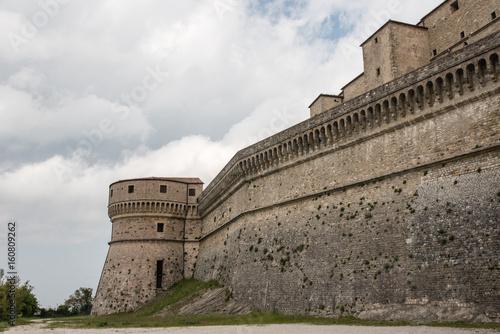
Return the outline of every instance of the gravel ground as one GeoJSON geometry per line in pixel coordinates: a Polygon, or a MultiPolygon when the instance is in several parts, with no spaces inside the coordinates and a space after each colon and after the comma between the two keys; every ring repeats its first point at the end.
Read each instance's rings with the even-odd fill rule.
{"type": "Polygon", "coordinates": [[[61,328],[51,329],[43,328],[44,324],[32,324],[32,325],[12,327],[6,331],[10,333],[43,334],[45,333],[60,334],[96,334],[119,333],[162,333],[185,334],[302,334],[306,333],[323,334],[329,333],[340,334],[482,334],[499,333],[499,330],[475,329],[436,328],[423,326],[415,327],[373,327],[351,326],[331,326],[299,325],[295,324],[279,325],[249,326],[251,325],[233,326],[193,327],[167,328],[117,328],[95,329],[77,329],[61,328]]]}

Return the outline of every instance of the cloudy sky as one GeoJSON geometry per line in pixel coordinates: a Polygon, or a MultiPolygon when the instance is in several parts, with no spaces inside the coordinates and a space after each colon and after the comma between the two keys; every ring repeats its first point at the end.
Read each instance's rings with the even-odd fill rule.
{"type": "Polygon", "coordinates": [[[111,228],[107,212],[108,184],[120,179],[155,176],[198,176],[207,184],[238,150],[307,118],[309,104],[321,93],[338,94],[343,86],[363,70],[360,43],[390,18],[415,24],[442,0],[185,0],[181,1],[67,0],[0,0],[0,221],[1,265],[6,268],[6,241],[7,221],[18,221],[18,270],[23,281],[29,280],[43,308],[60,305],[75,290],[82,286],[96,289],[107,251],[111,228]]]}

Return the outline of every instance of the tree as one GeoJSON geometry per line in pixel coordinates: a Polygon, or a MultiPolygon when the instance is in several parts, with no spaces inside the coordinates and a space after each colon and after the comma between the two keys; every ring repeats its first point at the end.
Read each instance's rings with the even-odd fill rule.
{"type": "Polygon", "coordinates": [[[92,294],[93,288],[86,288],[82,287],[77,290],[65,301],[64,305],[68,307],[72,314],[84,314],[88,315],[91,311],[93,302],[92,294]]]}
{"type": "Polygon", "coordinates": [[[37,312],[39,308],[37,299],[33,292],[34,286],[29,285],[29,281],[26,281],[24,285],[20,285],[20,278],[16,276],[6,280],[4,278],[4,273],[3,269],[0,269],[0,320],[8,320],[10,316],[10,294],[12,289],[15,293],[17,316],[31,317],[37,312]]]}
{"type": "Polygon", "coordinates": [[[16,294],[16,298],[19,298],[20,303],[18,305],[18,312],[23,316],[31,317],[39,310],[38,302],[35,296],[32,292],[34,288],[30,285],[28,280],[23,286],[18,287],[16,294]]]}

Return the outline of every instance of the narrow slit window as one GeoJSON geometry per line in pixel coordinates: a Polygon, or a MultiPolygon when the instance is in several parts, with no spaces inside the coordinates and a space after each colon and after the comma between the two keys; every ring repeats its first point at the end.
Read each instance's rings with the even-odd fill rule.
{"type": "Polygon", "coordinates": [[[129,185],[128,188],[128,193],[134,193],[134,185],[129,185]]]}
{"type": "Polygon", "coordinates": [[[436,56],[437,54],[437,49],[434,49],[433,52],[433,56],[436,56]]]}
{"type": "Polygon", "coordinates": [[[189,196],[195,196],[196,194],[196,190],[194,189],[189,189],[189,196]]]}
{"type": "Polygon", "coordinates": [[[495,11],[491,13],[491,16],[492,20],[496,19],[497,17],[496,11],[495,11]]]}
{"type": "Polygon", "coordinates": [[[167,193],[167,186],[165,185],[160,185],[160,193],[167,193]]]}
{"type": "Polygon", "coordinates": [[[375,39],[375,44],[378,44],[379,41],[377,37],[375,39]]]}
{"type": "Polygon", "coordinates": [[[157,261],[156,280],[156,288],[162,288],[163,269],[163,260],[159,260],[157,261]]]}
{"type": "Polygon", "coordinates": [[[462,39],[465,38],[465,33],[463,30],[460,34],[460,38],[462,39]]]}
{"type": "Polygon", "coordinates": [[[164,232],[164,223],[158,223],[157,226],[157,232],[164,232]]]}
{"type": "Polygon", "coordinates": [[[380,76],[381,72],[380,68],[377,68],[376,73],[377,71],[377,76],[380,76]]]}
{"type": "Polygon", "coordinates": [[[110,197],[113,197],[113,189],[111,189],[110,192],[110,197]]]}

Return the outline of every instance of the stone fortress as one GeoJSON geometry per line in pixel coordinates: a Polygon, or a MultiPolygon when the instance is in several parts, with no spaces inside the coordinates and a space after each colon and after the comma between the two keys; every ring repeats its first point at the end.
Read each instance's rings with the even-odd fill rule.
{"type": "Polygon", "coordinates": [[[112,238],[94,303],[93,314],[133,311],[151,299],[161,290],[184,278],[215,279],[231,289],[235,300],[259,309],[332,316],[352,314],[366,319],[500,321],[500,61],[499,0],[446,0],[415,25],[390,20],[363,43],[364,72],[344,87],[339,95],[321,94],[310,106],[311,118],[238,152],[203,191],[203,182],[196,178],[148,178],[118,181],[109,187],[109,216],[113,224],[112,238]]]}

